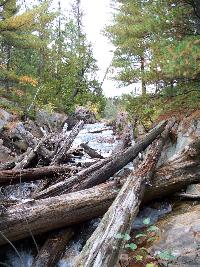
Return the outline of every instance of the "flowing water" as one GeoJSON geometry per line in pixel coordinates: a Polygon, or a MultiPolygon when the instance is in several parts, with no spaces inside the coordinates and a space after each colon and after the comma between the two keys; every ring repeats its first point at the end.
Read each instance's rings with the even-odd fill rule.
{"type": "MultiPolygon", "coordinates": [[[[107,126],[103,123],[96,123],[94,124],[86,124],[73,143],[72,148],[78,148],[81,143],[86,143],[104,157],[107,157],[111,155],[113,150],[122,142],[115,136],[111,127],[107,126]]],[[[7,265],[3,266],[19,267],[17,266],[30,267],[37,252],[33,240],[26,240],[24,241],[18,241],[15,245],[18,252],[18,255],[10,244],[7,249],[0,251],[0,261],[7,265]]],[[[59,262],[57,266],[60,267],[72,267],[75,258],[79,253],[87,240],[98,225],[101,219],[96,219],[85,223],[76,231],[76,235],[66,248],[63,258],[59,262]]],[[[144,227],[143,220],[148,217],[151,221],[152,225],[163,215],[171,211],[171,206],[167,202],[163,202],[156,205],[144,207],[141,211],[132,226],[132,229],[139,229],[144,227]]],[[[30,197],[30,193],[37,187],[37,183],[24,183],[19,186],[8,186],[6,190],[2,191],[0,197],[5,197],[8,199],[16,199],[22,201],[26,201],[30,197]]],[[[75,157],[74,159],[75,163],[82,162],[89,162],[94,160],[85,154],[81,157],[75,157]]],[[[133,169],[133,164],[129,163],[123,170],[119,171],[116,175],[121,176],[125,175],[125,171],[131,172],[133,169]]]]}

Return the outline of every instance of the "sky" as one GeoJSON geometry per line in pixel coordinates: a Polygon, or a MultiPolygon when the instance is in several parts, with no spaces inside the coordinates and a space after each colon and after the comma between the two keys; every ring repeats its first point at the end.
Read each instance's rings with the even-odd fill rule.
{"type": "MultiPolygon", "coordinates": [[[[113,52],[115,48],[104,35],[101,33],[107,24],[108,26],[112,19],[112,9],[110,5],[112,0],[81,0],[82,6],[84,13],[84,19],[83,24],[85,33],[87,34],[88,40],[92,43],[94,55],[97,61],[97,64],[100,69],[99,73],[100,81],[102,80],[105,73],[112,60],[113,56],[113,52]]],[[[117,83],[107,78],[103,84],[103,88],[104,94],[108,97],[118,96],[123,93],[127,93],[135,89],[135,85],[127,88],[118,88],[117,83]]],[[[72,2],[72,0],[61,0],[61,9],[69,9],[72,2]]]]}

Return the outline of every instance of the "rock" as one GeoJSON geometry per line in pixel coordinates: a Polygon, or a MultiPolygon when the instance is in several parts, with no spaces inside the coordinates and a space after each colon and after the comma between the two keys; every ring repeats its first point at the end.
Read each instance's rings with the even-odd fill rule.
{"type": "Polygon", "coordinates": [[[64,114],[53,112],[54,113],[50,113],[44,110],[38,110],[36,114],[36,123],[40,126],[38,127],[46,128],[49,132],[49,130],[51,131],[58,130],[58,131],[62,130],[62,128],[68,117],[64,114]]]}
{"type": "Polygon", "coordinates": [[[85,107],[80,106],[76,108],[75,112],[71,115],[69,117],[66,122],[67,122],[68,126],[68,130],[70,130],[75,126],[78,121],[82,120],[87,124],[93,124],[97,122],[96,118],[95,113],[90,110],[89,109],[85,107]]]}
{"type": "Polygon", "coordinates": [[[163,263],[169,264],[165,266],[177,267],[176,266],[182,267],[191,266],[195,267],[200,266],[200,204],[191,208],[190,211],[183,214],[170,217],[162,221],[160,225],[158,225],[161,230],[160,238],[150,249],[150,253],[158,258],[161,254],[170,258],[168,261],[162,260],[162,264],[163,263]]]}
{"type": "Polygon", "coordinates": [[[188,186],[186,190],[186,193],[189,194],[196,195],[200,195],[200,184],[192,184],[188,186]]]}
{"type": "Polygon", "coordinates": [[[30,131],[32,135],[37,138],[42,138],[43,136],[43,134],[39,126],[33,121],[28,119],[24,124],[25,129],[29,131],[29,133],[30,131]]]}
{"type": "Polygon", "coordinates": [[[3,130],[7,123],[12,121],[13,119],[15,117],[6,111],[0,108],[0,132],[3,130]]]}
{"type": "Polygon", "coordinates": [[[10,149],[4,146],[3,145],[3,141],[4,140],[0,139],[0,163],[4,163],[13,159],[12,153],[10,149]]]}
{"type": "Polygon", "coordinates": [[[176,141],[174,142],[172,141],[167,143],[161,155],[158,165],[159,166],[166,163],[167,161],[175,159],[183,150],[187,148],[187,146],[195,140],[199,138],[200,134],[200,118],[194,118],[190,120],[188,118],[184,120],[178,125],[177,132],[176,141]]]}

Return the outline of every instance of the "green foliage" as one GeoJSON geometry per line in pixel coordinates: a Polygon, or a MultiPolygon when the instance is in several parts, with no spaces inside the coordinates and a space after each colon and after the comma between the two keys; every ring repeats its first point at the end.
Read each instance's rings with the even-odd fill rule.
{"type": "Polygon", "coordinates": [[[134,243],[129,243],[131,244],[127,244],[126,243],[125,248],[129,248],[133,251],[137,249],[137,245],[134,243]]]}
{"type": "Polygon", "coordinates": [[[116,80],[121,81],[125,86],[141,80],[143,85],[164,82],[168,84],[172,81],[176,80],[176,82],[182,81],[187,78],[191,79],[195,79],[199,77],[200,64],[198,59],[200,46],[199,47],[198,23],[193,8],[188,1],[169,0],[165,1],[148,1],[138,0],[136,1],[126,0],[113,1],[121,4],[117,6],[118,9],[113,20],[113,24],[107,27],[107,35],[117,48],[113,62],[114,71],[116,80]]]}
{"type": "Polygon", "coordinates": [[[153,94],[149,94],[142,96],[135,96],[134,94],[124,95],[121,98],[121,105],[124,106],[125,110],[129,113],[130,119],[134,119],[145,126],[147,129],[160,115],[167,114],[174,114],[182,112],[190,112],[195,110],[200,109],[200,86],[199,82],[191,82],[187,84],[183,83],[173,87],[165,87],[165,90],[161,91],[160,94],[155,95],[153,94]]]}
{"type": "Polygon", "coordinates": [[[175,257],[172,252],[173,251],[167,250],[160,252],[158,255],[160,259],[165,260],[172,260],[176,259],[176,255],[175,257]]]}
{"type": "Polygon", "coordinates": [[[155,267],[157,266],[153,263],[148,263],[148,265],[147,263],[145,267],[155,267]]]}
{"type": "Polygon", "coordinates": [[[150,226],[147,230],[149,232],[158,232],[159,230],[159,228],[154,225],[150,226]]]}
{"type": "Polygon", "coordinates": [[[88,106],[97,114],[102,114],[106,101],[97,78],[97,69],[96,62],[93,56],[91,45],[88,42],[82,26],[82,13],[79,2],[75,1],[72,9],[67,16],[63,15],[60,9],[56,12],[50,12],[51,1],[40,0],[38,7],[31,7],[31,4],[26,4],[31,8],[18,7],[15,0],[7,0],[2,6],[3,11],[1,15],[2,19],[0,22],[0,39],[2,50],[0,80],[5,85],[4,95],[21,106],[24,112],[34,113],[34,109],[39,108],[68,112],[67,113],[73,112],[77,105],[88,106]]]}
{"type": "Polygon", "coordinates": [[[143,221],[143,222],[145,225],[149,225],[150,223],[150,218],[145,218],[143,221]]]}
{"type": "Polygon", "coordinates": [[[135,238],[146,237],[147,235],[143,233],[139,233],[141,234],[137,234],[135,237],[135,238]]]}

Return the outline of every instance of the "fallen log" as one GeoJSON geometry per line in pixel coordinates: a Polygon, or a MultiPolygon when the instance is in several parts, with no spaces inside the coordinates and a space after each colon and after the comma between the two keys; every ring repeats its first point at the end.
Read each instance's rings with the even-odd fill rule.
{"type": "Polygon", "coordinates": [[[146,184],[150,181],[161,153],[165,141],[169,134],[169,126],[171,129],[171,123],[164,132],[164,137],[154,141],[145,161],[140,165],[136,171],[129,176],[112,205],[104,216],[101,222],[84,247],[75,263],[75,267],[87,267],[116,266],[121,252],[126,242],[124,238],[116,238],[117,234],[123,235],[130,233],[131,224],[137,215],[144,193],[146,184]]]}
{"type": "Polygon", "coordinates": [[[29,182],[42,179],[51,178],[57,178],[61,176],[62,175],[69,174],[73,169],[72,167],[58,166],[45,166],[47,167],[34,168],[19,170],[14,169],[12,170],[4,170],[0,171],[0,186],[15,184],[23,182],[29,182]]]}
{"type": "Polygon", "coordinates": [[[27,151],[21,155],[18,156],[12,160],[8,162],[0,164],[0,170],[6,170],[13,169],[16,165],[18,163],[22,161],[26,156],[27,155],[30,153],[30,150],[27,151]]]}
{"type": "Polygon", "coordinates": [[[83,128],[84,122],[85,121],[81,121],[75,125],[70,134],[67,138],[64,133],[63,141],[60,141],[60,144],[55,151],[54,156],[51,162],[51,165],[55,165],[61,163],[66,157],[67,152],[71,146],[77,136],[82,128],[83,128]]]}
{"type": "Polygon", "coordinates": [[[93,173],[88,178],[81,182],[81,184],[78,184],[74,186],[73,191],[76,191],[92,187],[99,184],[104,182],[111,177],[117,172],[127,165],[130,162],[137,157],[138,153],[146,149],[157,137],[159,135],[163,132],[167,123],[165,120],[164,122],[162,122],[151,131],[142,139],[140,141],[129,148],[123,153],[120,154],[100,169],[93,173]]]}
{"type": "Polygon", "coordinates": [[[68,242],[69,242],[73,235],[73,229],[71,228],[66,228],[68,229],[57,231],[56,233],[50,234],[50,235],[43,246],[42,247],[39,253],[35,259],[31,267],[55,267],[57,263],[61,257],[65,249],[68,242]]]}
{"type": "MultiPolygon", "coordinates": [[[[4,214],[1,214],[0,227],[0,245],[7,243],[1,235],[2,232],[10,241],[18,240],[30,236],[30,229],[35,234],[47,232],[56,229],[69,226],[78,223],[103,215],[107,210],[119,192],[120,189],[126,179],[121,180],[123,181],[110,181],[104,184],[99,185],[92,188],[81,191],[50,198],[38,200],[33,200],[23,204],[19,204],[9,208],[4,214]]],[[[143,200],[145,202],[161,197],[167,196],[176,192],[190,184],[200,182],[200,164],[198,159],[185,161],[183,164],[177,164],[173,165],[173,161],[169,163],[167,168],[164,166],[159,168],[154,175],[151,185],[147,185],[143,200]],[[166,173],[167,169],[171,171],[166,173]]]]}
{"type": "Polygon", "coordinates": [[[86,176],[87,172],[82,175],[77,175],[74,177],[70,178],[65,181],[56,184],[41,192],[34,198],[38,198],[37,199],[46,197],[55,196],[61,194],[65,192],[76,191],[92,187],[99,184],[104,182],[111,177],[125,166],[137,156],[139,152],[147,148],[153,141],[164,129],[166,125],[166,122],[162,122],[149,133],[142,139],[137,143],[126,150],[122,153],[115,154],[111,158],[103,160],[102,162],[104,165],[100,167],[97,162],[97,169],[89,173],[88,177],[86,176]]]}
{"type": "MultiPolygon", "coordinates": [[[[19,134],[22,138],[24,140],[28,143],[29,147],[33,149],[34,151],[37,146],[38,142],[38,141],[30,132],[26,130],[23,124],[24,123],[18,123],[18,124],[16,128],[19,134]]],[[[45,148],[44,143],[47,139],[51,138],[47,136],[41,140],[43,140],[43,141],[40,145],[37,150],[37,153],[41,154],[44,159],[48,161],[50,161],[52,154],[49,150],[45,148]]]]}
{"type": "Polygon", "coordinates": [[[95,158],[104,159],[104,157],[102,156],[93,149],[86,144],[83,143],[80,145],[84,150],[91,158],[95,158]]]}
{"type": "Polygon", "coordinates": [[[33,196],[34,199],[40,199],[55,196],[61,194],[68,193],[66,192],[71,192],[74,185],[81,182],[83,180],[89,175],[95,171],[99,169],[107,163],[111,161],[113,159],[111,158],[107,158],[103,160],[102,160],[79,172],[75,175],[63,181],[57,183],[40,192],[33,196]]]}
{"type": "Polygon", "coordinates": [[[16,169],[21,169],[28,168],[30,165],[32,161],[33,161],[37,154],[36,153],[39,148],[39,144],[35,149],[34,151],[32,148],[28,148],[27,151],[26,155],[25,156],[21,161],[17,163],[13,169],[18,170],[16,169]]]}

